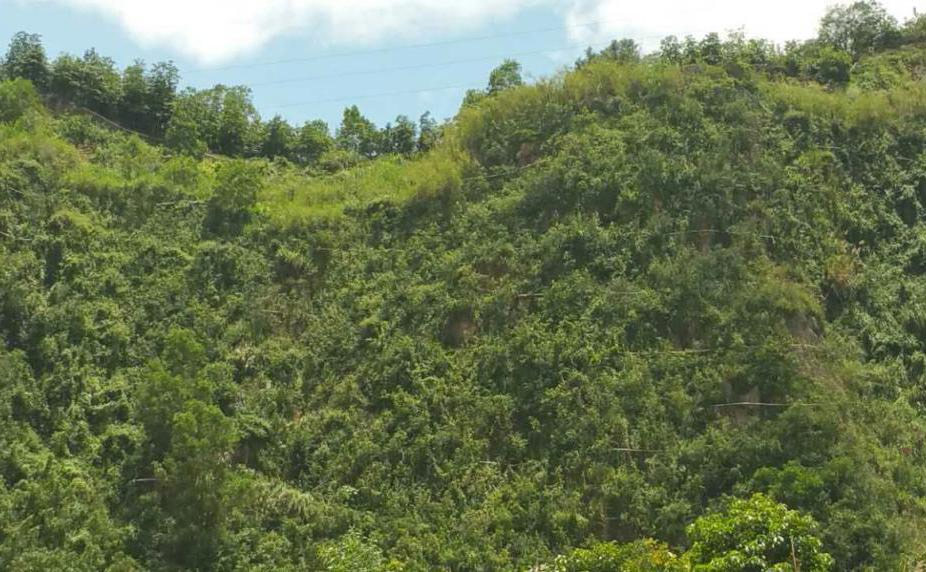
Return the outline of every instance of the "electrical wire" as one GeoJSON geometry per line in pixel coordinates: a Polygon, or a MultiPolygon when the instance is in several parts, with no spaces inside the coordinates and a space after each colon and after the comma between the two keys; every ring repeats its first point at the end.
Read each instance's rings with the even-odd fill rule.
{"type": "MultiPolygon", "coordinates": [[[[268,66],[319,61],[329,59],[349,57],[403,50],[418,49],[483,41],[488,40],[539,34],[572,29],[592,27],[605,24],[618,22],[615,20],[599,20],[587,22],[547,28],[468,37],[422,43],[383,47],[315,55],[311,56],[242,64],[234,64],[219,66],[204,67],[184,71],[188,74],[194,74],[235,69],[248,69],[268,66]]],[[[664,36],[650,36],[637,39],[639,40],[660,39],[664,36]]]]}
{"type": "Polygon", "coordinates": [[[573,43],[560,48],[548,49],[550,48],[504,54],[496,54],[485,56],[437,62],[391,67],[384,67],[373,69],[307,76],[246,84],[249,88],[260,87],[293,83],[308,81],[385,73],[442,67],[467,63],[504,59],[508,59],[541,54],[546,54],[566,51],[586,46],[584,43],[573,43]]]}
{"type": "Polygon", "coordinates": [[[311,105],[378,98],[383,97],[392,97],[402,95],[409,95],[432,92],[462,89],[478,89],[482,87],[471,84],[458,84],[445,86],[431,87],[422,89],[379,92],[361,95],[342,96],[330,98],[304,101],[291,103],[271,105],[266,107],[272,109],[279,109],[311,105]]]}
{"type": "MultiPolygon", "coordinates": [[[[481,89],[485,85],[463,84],[451,84],[453,85],[435,86],[417,89],[389,91],[364,94],[349,95],[287,103],[268,105],[268,109],[280,109],[303,106],[350,101],[419,94],[440,91],[471,89],[481,89]]],[[[395,71],[406,69],[415,69],[427,67],[441,67],[454,64],[493,59],[497,57],[464,59],[432,64],[425,64],[388,69],[374,70],[353,73],[349,72],[343,74],[344,76],[395,71]]],[[[579,43],[572,46],[563,48],[538,50],[516,54],[512,57],[565,51],[579,47],[579,43]]],[[[303,78],[296,80],[281,80],[274,82],[270,82],[264,85],[294,81],[301,81],[320,78],[325,76],[316,76],[312,78],[303,78]]],[[[328,77],[341,77],[341,73],[328,77]]]]}

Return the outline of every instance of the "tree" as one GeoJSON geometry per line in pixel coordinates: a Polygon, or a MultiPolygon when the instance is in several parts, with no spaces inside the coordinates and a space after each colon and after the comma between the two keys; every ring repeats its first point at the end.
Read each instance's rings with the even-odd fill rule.
{"type": "Polygon", "coordinates": [[[208,204],[205,226],[208,231],[214,234],[227,235],[237,234],[250,219],[263,181],[263,169],[258,165],[241,160],[234,160],[221,165],[216,175],[216,185],[214,193],[208,204]]]}
{"type": "Polygon", "coordinates": [[[661,58],[669,62],[677,64],[682,63],[683,51],[682,45],[676,36],[671,35],[662,39],[659,53],[661,58]]]}
{"type": "Polygon", "coordinates": [[[842,50],[826,45],[810,46],[801,59],[803,74],[822,84],[832,86],[846,85],[850,79],[852,64],[852,58],[850,54],[842,50]]]}
{"type": "Polygon", "coordinates": [[[258,155],[260,144],[259,116],[250,99],[250,90],[244,86],[229,87],[218,85],[210,89],[198,91],[191,89],[186,90],[174,101],[171,118],[166,130],[165,139],[168,146],[186,154],[197,156],[208,150],[234,157],[258,155]]]}
{"type": "Polygon", "coordinates": [[[589,48],[586,53],[585,58],[576,63],[578,68],[596,59],[602,58],[624,64],[631,63],[635,63],[640,61],[640,48],[634,40],[630,39],[623,39],[619,40],[614,40],[606,47],[596,54],[589,48]]]}
{"type": "Polygon", "coordinates": [[[624,39],[612,41],[610,45],[601,52],[603,56],[621,63],[635,63],[640,61],[640,46],[632,39],[626,38],[624,39]]]}
{"type": "Polygon", "coordinates": [[[483,90],[473,89],[467,91],[463,100],[462,107],[468,107],[476,105],[487,96],[493,95],[514,87],[520,86],[524,84],[521,74],[521,64],[515,60],[507,59],[490,72],[487,89],[483,90]]]}
{"type": "Polygon", "coordinates": [[[39,35],[20,31],[15,34],[10,43],[9,48],[2,63],[2,70],[5,77],[9,79],[21,78],[30,80],[41,91],[47,87],[49,73],[46,55],[39,35]]]}
{"type": "Polygon", "coordinates": [[[169,62],[159,62],[153,65],[145,76],[147,96],[147,107],[149,115],[147,126],[148,132],[156,136],[162,135],[167,127],[172,113],[172,106],[177,94],[177,88],[179,81],[179,73],[175,65],[169,62]]]}
{"type": "Polygon", "coordinates": [[[688,527],[688,536],[693,545],[686,555],[696,571],[729,572],[742,571],[791,570],[797,567],[806,572],[822,572],[832,569],[833,558],[822,550],[822,541],[815,535],[817,525],[813,519],[794,511],[758,492],[748,500],[734,500],[726,511],[700,517],[688,527]]]}
{"type": "Polygon", "coordinates": [[[903,25],[901,31],[902,39],[902,43],[906,44],[913,43],[921,43],[926,41],[926,14],[920,14],[915,12],[913,17],[906,20],[903,25]]]}
{"type": "Polygon", "coordinates": [[[149,455],[154,459],[161,459],[166,452],[171,441],[173,416],[182,410],[184,403],[192,398],[208,400],[208,392],[204,385],[196,382],[196,376],[205,364],[205,349],[195,338],[194,332],[181,328],[171,328],[164,340],[164,349],[160,357],[149,362],[143,376],[143,382],[138,391],[139,417],[146,431],[151,448],[149,455]]]}
{"type": "Polygon", "coordinates": [[[121,98],[121,78],[112,59],[100,56],[94,49],[85,52],[83,58],[78,58],[65,54],[57,58],[52,66],[51,81],[51,92],[62,100],[78,106],[87,108],[105,115],[112,114],[121,98]]]}
{"type": "Polygon", "coordinates": [[[415,151],[416,145],[417,128],[414,122],[410,120],[407,116],[399,115],[396,119],[395,124],[387,124],[382,133],[382,151],[385,153],[392,153],[404,155],[409,155],[415,151]]]}
{"type": "Polygon", "coordinates": [[[151,111],[148,106],[149,100],[148,84],[145,75],[145,64],[137,59],[133,64],[125,68],[122,73],[122,96],[119,102],[119,116],[124,125],[133,129],[148,132],[151,115],[151,111]]]}
{"type": "Polygon", "coordinates": [[[874,0],[860,0],[848,5],[838,5],[829,9],[821,21],[818,36],[820,42],[850,53],[856,59],[866,53],[895,46],[900,41],[900,32],[896,19],[887,12],[881,4],[874,0]]]}
{"type": "Polygon", "coordinates": [[[364,540],[357,531],[351,530],[337,541],[322,546],[319,551],[319,556],[326,572],[384,572],[388,569],[381,552],[378,547],[364,540]]]}
{"type": "Polygon", "coordinates": [[[432,148],[436,143],[440,135],[437,121],[431,116],[430,112],[426,112],[419,117],[419,135],[417,143],[417,148],[419,152],[424,152],[432,148]]]}
{"type": "Polygon", "coordinates": [[[618,571],[651,572],[684,572],[687,568],[682,560],[665,545],[652,540],[644,540],[622,545],[608,542],[594,544],[588,548],[574,550],[571,554],[559,557],[554,561],[552,572],[613,572],[618,571]]]}
{"type": "Polygon", "coordinates": [[[486,91],[479,89],[468,89],[465,94],[461,106],[463,108],[474,106],[476,105],[486,97],[486,91]]]}
{"type": "Polygon", "coordinates": [[[213,143],[213,147],[217,152],[232,156],[247,156],[257,154],[259,142],[259,132],[256,127],[259,123],[259,117],[250,97],[250,89],[242,85],[223,89],[217,94],[221,98],[219,116],[219,127],[216,139],[213,143]]]}
{"type": "Polygon", "coordinates": [[[372,122],[361,114],[357,106],[351,106],[344,110],[341,124],[337,132],[336,139],[338,147],[346,150],[355,152],[366,157],[374,157],[381,147],[380,138],[380,133],[372,122]]]}
{"type": "Polygon", "coordinates": [[[505,61],[490,72],[487,91],[488,95],[492,95],[511,88],[523,85],[524,83],[521,74],[521,64],[515,60],[507,59],[505,61]]]}
{"type": "Polygon", "coordinates": [[[704,62],[711,65],[719,65],[723,60],[723,45],[717,33],[710,33],[702,39],[698,46],[699,59],[704,62]]]}
{"type": "Polygon", "coordinates": [[[208,151],[207,134],[210,127],[207,123],[211,118],[209,111],[204,104],[202,97],[198,97],[194,90],[186,90],[177,97],[172,106],[172,113],[165,132],[165,145],[177,152],[194,157],[200,157],[208,151]]]}
{"type": "Polygon", "coordinates": [[[207,134],[211,126],[207,124],[211,116],[202,96],[193,90],[189,88],[179,95],[173,103],[171,116],[165,130],[165,142],[166,146],[180,153],[200,158],[208,150],[207,134]]]}
{"type": "Polygon", "coordinates": [[[332,148],[334,144],[329,132],[328,125],[324,122],[320,120],[307,122],[297,131],[293,145],[293,154],[296,161],[303,164],[309,164],[316,163],[324,153],[332,148]]]}
{"type": "Polygon", "coordinates": [[[53,62],[50,83],[50,91],[57,98],[63,101],[77,104],[78,98],[81,94],[83,79],[83,74],[82,63],[79,58],[68,54],[62,54],[53,62]]]}
{"type": "Polygon", "coordinates": [[[293,153],[293,148],[295,137],[294,131],[290,125],[278,115],[272,118],[264,127],[264,136],[260,152],[261,156],[272,158],[280,156],[285,157],[291,157],[293,153]]]}
{"type": "Polygon", "coordinates": [[[148,498],[152,498],[160,511],[149,523],[158,530],[151,532],[167,560],[188,569],[204,569],[214,561],[231,501],[226,495],[225,484],[229,469],[228,457],[236,441],[235,425],[212,401],[213,388],[204,374],[205,356],[203,347],[189,330],[174,328],[168,333],[161,357],[150,362],[138,395],[140,415],[148,438],[149,447],[144,459],[156,484],[148,498]]]}
{"type": "Polygon", "coordinates": [[[31,109],[41,110],[41,101],[32,83],[24,79],[17,79],[0,82],[0,122],[16,120],[31,109]]]}
{"type": "Polygon", "coordinates": [[[166,458],[155,466],[154,473],[158,483],[157,492],[162,506],[175,525],[169,529],[167,552],[173,561],[189,569],[206,569],[214,560],[223,533],[226,516],[230,509],[231,500],[226,493],[225,485],[229,469],[228,458],[236,441],[234,425],[217,406],[192,398],[184,403],[182,410],[172,417],[170,448],[166,458]]]}

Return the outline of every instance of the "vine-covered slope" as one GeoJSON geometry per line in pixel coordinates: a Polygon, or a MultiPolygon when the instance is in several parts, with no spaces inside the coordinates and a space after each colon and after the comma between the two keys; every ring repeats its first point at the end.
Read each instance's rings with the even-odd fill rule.
{"type": "Polygon", "coordinates": [[[730,40],[714,60],[709,51],[630,60],[602,53],[555,78],[472,98],[433,147],[412,157],[384,156],[333,174],[309,172],[284,160],[188,157],[108,129],[81,115],[51,114],[25,79],[0,83],[0,565],[6,569],[523,570],[538,564],[585,571],[583,546],[620,559],[641,550],[666,566],[707,564],[737,530],[719,515],[747,514],[743,498],[793,538],[776,559],[805,558],[805,569],[904,569],[924,554],[926,490],[926,87],[919,78],[920,44],[859,56],[844,84],[787,74],[787,60],[757,61],[749,43],[730,40]]]}

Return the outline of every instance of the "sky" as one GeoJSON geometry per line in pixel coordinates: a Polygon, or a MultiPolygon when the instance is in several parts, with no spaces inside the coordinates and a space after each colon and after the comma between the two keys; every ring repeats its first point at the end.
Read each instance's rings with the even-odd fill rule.
{"type": "MultiPolygon", "coordinates": [[[[830,0],[465,0],[0,0],[0,43],[21,30],[40,34],[50,58],[64,52],[80,54],[90,46],[124,66],[139,58],[149,63],[171,59],[181,71],[182,85],[203,88],[219,83],[250,86],[262,118],[278,114],[294,123],[321,118],[335,129],[344,107],[356,103],[366,115],[382,126],[401,113],[415,119],[428,110],[437,120],[454,116],[466,89],[484,87],[489,71],[509,56],[520,61],[527,79],[548,76],[575,61],[587,47],[601,48],[614,38],[632,37],[647,50],[655,49],[662,37],[673,34],[679,37],[741,30],[746,34],[780,42],[811,37],[830,0]]],[[[882,0],[882,4],[901,21],[926,8],[926,0],[882,0]]]]}

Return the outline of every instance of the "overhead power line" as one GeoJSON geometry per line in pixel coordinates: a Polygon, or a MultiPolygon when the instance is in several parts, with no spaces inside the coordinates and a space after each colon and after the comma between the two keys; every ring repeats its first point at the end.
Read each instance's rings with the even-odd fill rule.
{"type": "MultiPolygon", "coordinates": [[[[416,89],[377,92],[365,94],[348,95],[271,105],[266,106],[271,109],[279,109],[311,105],[398,96],[403,95],[411,95],[439,91],[467,89],[481,89],[485,85],[463,84],[450,84],[452,85],[434,86],[416,89]]],[[[326,77],[338,77],[356,75],[432,67],[442,67],[462,63],[500,58],[505,56],[488,57],[454,60],[439,63],[404,66],[393,68],[383,68],[379,70],[365,70],[361,72],[346,72],[326,77]]],[[[514,57],[566,51],[580,46],[579,43],[568,47],[553,49],[536,50],[509,55],[508,57],[514,57]]],[[[287,80],[282,80],[260,84],[250,84],[249,87],[309,80],[326,78],[325,75],[287,80]]]]}
{"type": "MultiPolygon", "coordinates": [[[[276,80],[243,85],[250,88],[333,78],[376,74],[419,69],[446,67],[462,63],[562,52],[581,47],[582,43],[575,43],[567,46],[553,49],[548,48],[503,55],[498,55],[459,59],[440,62],[381,68],[373,70],[363,70],[276,80]]],[[[479,85],[469,84],[451,84],[453,85],[434,86],[416,89],[378,92],[363,94],[346,95],[295,102],[267,105],[268,109],[279,109],[319,104],[343,102],[425,93],[437,91],[443,91],[465,89],[478,89],[483,88],[484,84],[479,85]]],[[[594,49],[593,45],[588,47],[594,49]]]]}
{"type": "Polygon", "coordinates": [[[436,68],[466,63],[515,58],[527,56],[561,52],[587,46],[584,42],[580,43],[576,42],[559,48],[549,48],[527,51],[459,59],[417,64],[353,71],[324,74],[260,82],[247,84],[250,87],[259,87],[325,79],[377,74],[421,69],[436,68]]]}
{"type": "MultiPolygon", "coordinates": [[[[469,43],[502,38],[525,36],[572,29],[587,28],[605,24],[618,22],[614,20],[598,20],[583,23],[566,25],[546,28],[460,38],[422,43],[383,47],[322,54],[297,58],[292,58],[243,64],[234,64],[219,66],[211,66],[188,70],[184,73],[194,74],[235,69],[246,69],[295,63],[301,63],[331,59],[396,51],[444,46],[469,43]]],[[[663,36],[637,37],[638,41],[663,38],[663,36]]]]}
{"type": "MultiPolygon", "coordinates": [[[[309,81],[414,70],[446,67],[458,64],[560,52],[586,46],[593,49],[592,45],[587,45],[583,42],[576,42],[566,46],[552,49],[548,48],[528,51],[460,59],[446,61],[398,66],[297,77],[292,77],[260,82],[235,84],[251,88],[288,84],[309,81]]],[[[534,30],[455,39],[445,41],[397,46],[320,55],[311,57],[233,65],[193,70],[189,70],[185,73],[196,73],[232,69],[241,69],[292,63],[316,61],[332,58],[369,54],[397,50],[414,49],[514,36],[529,35],[552,31],[593,26],[611,22],[607,19],[585,23],[534,30]]],[[[357,99],[371,99],[457,89],[480,89],[482,85],[451,85],[447,86],[435,86],[411,90],[403,90],[341,96],[289,103],[268,105],[272,109],[278,109],[318,104],[349,101],[357,99]]],[[[656,35],[633,38],[638,42],[662,38],[656,35]]]]}
{"type": "Polygon", "coordinates": [[[444,86],[430,87],[421,89],[380,92],[362,95],[341,96],[337,97],[273,105],[267,107],[273,109],[286,108],[326,103],[340,102],[403,95],[408,95],[439,91],[443,91],[459,89],[478,89],[484,86],[469,84],[457,84],[444,86]]]}

